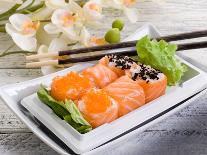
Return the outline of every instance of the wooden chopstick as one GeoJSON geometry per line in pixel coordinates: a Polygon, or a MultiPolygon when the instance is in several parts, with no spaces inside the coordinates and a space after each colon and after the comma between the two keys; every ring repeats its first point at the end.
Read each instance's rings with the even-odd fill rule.
{"type": "MultiPolygon", "coordinates": [[[[56,52],[56,53],[38,54],[34,55],[26,56],[26,60],[30,60],[44,58],[54,58],[58,56],[68,55],[75,54],[85,53],[97,51],[109,50],[122,48],[135,47],[137,42],[137,40],[133,41],[131,41],[123,42],[115,44],[110,44],[98,46],[89,47],[85,48],[81,48],[69,50],[56,52]]],[[[157,40],[159,40],[158,41],[163,39],[164,40],[169,42],[170,41],[175,41],[189,39],[203,37],[207,36],[207,30],[202,30],[204,31],[198,31],[185,33],[175,34],[161,37],[153,38],[157,40]]]]}
{"type": "MultiPolygon", "coordinates": [[[[103,53],[91,56],[84,56],[72,58],[66,59],[62,59],[52,60],[37,62],[27,63],[26,66],[28,68],[39,67],[43,66],[56,65],[63,65],[73,63],[83,62],[90,61],[94,61],[99,59],[107,55],[109,55],[114,54],[119,55],[136,56],[137,55],[137,51],[134,49],[126,51],[117,51],[109,53],[103,53]]],[[[194,49],[205,48],[207,47],[207,41],[203,41],[201,42],[188,43],[180,44],[177,45],[178,47],[177,51],[186,50],[194,49]]]]}

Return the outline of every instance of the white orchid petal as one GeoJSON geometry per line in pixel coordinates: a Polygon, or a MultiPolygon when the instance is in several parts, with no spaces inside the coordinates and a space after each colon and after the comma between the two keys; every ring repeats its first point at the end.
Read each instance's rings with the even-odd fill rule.
{"type": "Polygon", "coordinates": [[[47,19],[52,15],[53,11],[54,10],[47,7],[46,7],[44,8],[43,8],[37,12],[32,14],[31,17],[33,21],[43,20],[47,19]]]}
{"type": "Polygon", "coordinates": [[[32,22],[32,20],[27,16],[23,14],[15,14],[11,16],[10,15],[9,20],[13,27],[19,31],[22,31],[23,29],[23,24],[27,22],[32,22]]]}
{"type": "Polygon", "coordinates": [[[18,4],[22,4],[22,1],[20,0],[14,1],[16,0],[0,0],[0,13],[2,13],[9,10],[13,5],[18,4]]]}
{"type": "Polygon", "coordinates": [[[11,24],[7,23],[5,26],[6,31],[9,35],[13,35],[15,33],[19,33],[17,34],[24,35],[26,37],[30,37],[34,36],[36,32],[34,32],[27,34],[22,34],[14,28],[11,24]]]}
{"type": "Polygon", "coordinates": [[[83,10],[84,16],[89,20],[93,21],[95,20],[99,20],[103,18],[102,12],[102,8],[100,4],[95,2],[96,1],[89,1],[84,5],[83,10]],[[100,11],[97,11],[90,8],[90,5],[97,5],[95,6],[99,7],[100,11]]]}
{"type": "Polygon", "coordinates": [[[67,2],[66,4],[65,0],[45,0],[45,3],[48,8],[53,9],[63,8],[67,6],[67,2]]]}
{"type": "Polygon", "coordinates": [[[56,52],[64,50],[67,50],[68,48],[67,43],[64,39],[58,38],[56,38],[52,40],[49,46],[48,51],[49,52],[56,52]]]}
{"type": "Polygon", "coordinates": [[[125,14],[128,18],[131,23],[135,23],[138,19],[138,13],[136,9],[130,8],[124,8],[124,12],[125,14]]]}
{"type": "Polygon", "coordinates": [[[10,24],[8,22],[5,26],[6,32],[10,35],[12,35],[14,33],[18,33],[18,31],[10,24]]]}
{"type": "MultiPolygon", "coordinates": [[[[41,71],[43,75],[46,75],[57,71],[57,69],[55,67],[51,66],[43,66],[42,68],[41,66],[41,71]]],[[[38,54],[43,54],[48,53],[48,47],[44,45],[41,45],[38,50],[38,54]]],[[[38,59],[41,61],[49,60],[49,58],[41,58],[43,59],[38,59]]]]}
{"type": "Polygon", "coordinates": [[[55,24],[50,23],[44,26],[44,30],[49,34],[57,34],[61,32],[62,31],[58,28],[56,27],[58,26],[53,25],[55,24]]]}
{"type": "Polygon", "coordinates": [[[82,12],[82,7],[81,9],[80,5],[77,4],[74,0],[70,0],[69,3],[68,7],[70,11],[78,13],[82,12]]]}
{"type": "Polygon", "coordinates": [[[15,33],[14,33],[11,35],[13,40],[17,45],[19,47],[23,50],[28,51],[35,51],[37,46],[37,42],[36,38],[32,37],[26,37],[23,35],[15,33]]]}
{"type": "Polygon", "coordinates": [[[57,37],[59,34],[49,34],[49,33],[45,31],[44,27],[46,26],[44,25],[48,25],[46,23],[42,23],[39,28],[36,34],[36,37],[38,41],[38,44],[43,44],[47,46],[49,46],[49,45],[53,38],[57,37]]]}
{"type": "Polygon", "coordinates": [[[63,15],[68,14],[68,11],[64,9],[58,9],[57,11],[56,9],[52,15],[51,19],[52,23],[56,25],[61,26],[63,25],[63,22],[61,17],[63,17],[63,15]]]}
{"type": "Polygon", "coordinates": [[[85,46],[89,46],[89,42],[90,38],[91,37],[89,32],[88,31],[84,26],[83,29],[81,31],[80,38],[80,42],[85,46]]]}
{"type": "MultiPolygon", "coordinates": [[[[18,4],[23,4],[23,1],[21,0],[14,0],[17,5],[18,4]]],[[[9,0],[11,1],[13,1],[13,0],[9,0]]],[[[7,1],[8,1],[8,0],[7,0],[7,1]]]]}
{"type": "MultiPolygon", "coordinates": [[[[45,45],[41,45],[38,50],[37,53],[39,54],[43,54],[48,53],[48,47],[45,45]]],[[[50,59],[46,58],[40,58],[39,60],[41,61],[48,60],[50,59]]]]}
{"type": "Polygon", "coordinates": [[[65,33],[68,38],[72,40],[76,41],[80,39],[78,35],[77,34],[77,33],[73,27],[62,27],[63,33],[65,33]]]}
{"type": "Polygon", "coordinates": [[[48,47],[45,45],[41,45],[38,50],[37,53],[39,54],[43,54],[48,53],[48,47]]]}
{"type": "Polygon", "coordinates": [[[7,2],[7,0],[4,1],[0,0],[0,13],[2,13],[10,9],[15,3],[16,2],[7,2]]]}

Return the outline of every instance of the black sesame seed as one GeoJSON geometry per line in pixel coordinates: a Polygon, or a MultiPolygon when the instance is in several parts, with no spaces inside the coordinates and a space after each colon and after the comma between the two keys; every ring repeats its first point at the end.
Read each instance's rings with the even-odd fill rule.
{"type": "Polygon", "coordinates": [[[137,77],[139,79],[145,80],[147,84],[148,83],[150,82],[150,79],[155,80],[159,80],[158,74],[161,73],[159,70],[154,69],[151,67],[143,64],[139,64],[140,68],[137,68],[137,70],[135,70],[135,72],[132,77],[133,81],[135,79],[136,81],[137,77]]]}
{"type": "Polygon", "coordinates": [[[115,63],[115,67],[119,68],[123,70],[128,69],[130,69],[132,65],[134,62],[134,60],[127,56],[118,55],[114,55],[112,54],[107,56],[109,60],[109,62],[111,62],[115,63]]]}

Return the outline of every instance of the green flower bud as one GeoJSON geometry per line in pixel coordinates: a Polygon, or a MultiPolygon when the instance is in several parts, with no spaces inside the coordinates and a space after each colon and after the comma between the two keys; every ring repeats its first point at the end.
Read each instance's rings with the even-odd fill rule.
{"type": "Polygon", "coordinates": [[[123,30],[124,24],[123,20],[118,19],[114,21],[113,20],[112,27],[113,28],[118,28],[121,32],[122,28],[123,30]]]}
{"type": "Polygon", "coordinates": [[[109,43],[116,43],[120,42],[120,32],[118,28],[113,28],[109,30],[108,30],[105,35],[105,41],[107,41],[109,43]]]}

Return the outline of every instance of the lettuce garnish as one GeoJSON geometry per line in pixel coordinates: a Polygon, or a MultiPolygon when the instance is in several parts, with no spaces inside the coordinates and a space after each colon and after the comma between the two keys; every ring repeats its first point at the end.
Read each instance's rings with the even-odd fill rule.
{"type": "Polygon", "coordinates": [[[41,101],[52,109],[55,114],[68,123],[79,132],[83,134],[84,133],[88,132],[93,129],[92,128],[90,124],[85,120],[75,104],[72,100],[66,100],[65,102],[56,100],[51,96],[49,91],[43,86],[41,85],[37,93],[38,97],[41,101]]]}
{"type": "Polygon", "coordinates": [[[147,65],[149,65],[154,68],[159,70],[164,73],[167,77],[168,83],[169,86],[176,85],[181,79],[181,78],[186,70],[187,70],[187,67],[180,62],[175,56],[175,53],[177,49],[177,45],[168,43],[166,41],[162,40],[159,41],[159,42],[155,40],[151,40],[149,36],[145,36],[137,42],[136,47],[138,55],[138,61],[147,65]]]}

